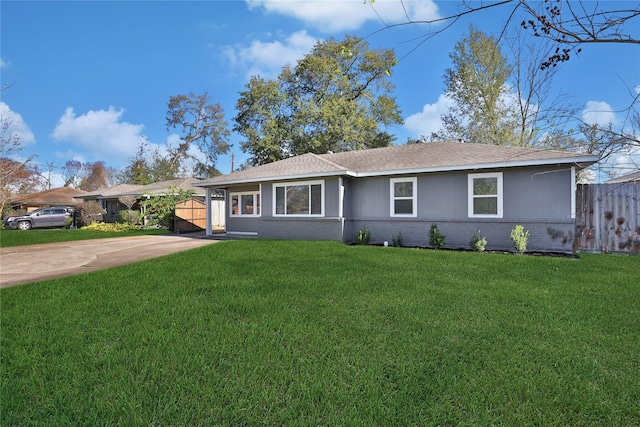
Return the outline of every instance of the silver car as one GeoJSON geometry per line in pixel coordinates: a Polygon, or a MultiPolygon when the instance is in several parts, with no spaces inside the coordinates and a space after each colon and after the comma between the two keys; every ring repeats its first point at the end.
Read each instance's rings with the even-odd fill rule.
{"type": "Polygon", "coordinates": [[[4,219],[3,224],[5,228],[10,229],[28,230],[32,228],[59,227],[64,227],[66,224],[68,219],[73,217],[74,213],[74,209],[70,207],[53,207],[38,209],[21,216],[10,216],[4,219]]]}

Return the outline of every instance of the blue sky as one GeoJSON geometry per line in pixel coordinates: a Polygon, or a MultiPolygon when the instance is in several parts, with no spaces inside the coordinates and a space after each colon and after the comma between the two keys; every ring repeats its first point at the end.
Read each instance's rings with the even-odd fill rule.
{"type": "MultiPolygon", "coordinates": [[[[159,148],[179,137],[165,126],[166,105],[171,95],[206,92],[225,109],[225,117],[231,128],[237,99],[251,75],[274,77],[287,62],[294,63],[319,40],[352,34],[368,38],[371,47],[393,48],[401,58],[416,46],[415,38],[430,29],[415,25],[373,33],[383,27],[380,16],[389,24],[407,21],[401,3],[396,0],[376,0],[372,7],[361,0],[303,0],[167,1],[0,1],[1,29],[0,67],[2,84],[13,84],[0,99],[1,115],[10,119],[25,148],[23,155],[36,154],[35,163],[63,166],[67,160],[104,161],[106,165],[121,168],[130,161],[142,136],[159,148]]],[[[485,32],[500,31],[510,9],[504,8],[473,14],[418,47],[393,69],[395,94],[406,124],[392,129],[398,144],[438,129],[438,122],[448,103],[443,96],[442,74],[451,64],[448,56],[456,42],[466,33],[471,22],[485,32]]],[[[581,55],[562,65],[554,81],[556,91],[569,95],[588,121],[623,123],[624,116],[615,112],[627,107],[640,86],[640,50],[637,45],[594,44],[583,46],[581,55]]],[[[458,1],[404,1],[408,13],[415,19],[431,19],[454,13],[460,6],[458,1]]],[[[240,135],[231,135],[237,166],[248,158],[240,149],[240,135]]],[[[225,174],[231,171],[231,154],[219,158],[217,168],[225,174]]],[[[608,4],[638,8],[638,2],[612,2],[608,4]]]]}

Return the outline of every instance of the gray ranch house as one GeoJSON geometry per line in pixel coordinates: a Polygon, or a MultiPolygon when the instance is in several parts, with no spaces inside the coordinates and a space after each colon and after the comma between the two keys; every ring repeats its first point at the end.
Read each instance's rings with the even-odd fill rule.
{"type": "Polygon", "coordinates": [[[226,189],[226,234],[232,236],[289,239],[355,241],[359,229],[368,228],[371,232],[371,244],[380,244],[402,234],[404,246],[429,247],[429,228],[434,222],[446,237],[446,248],[467,248],[473,232],[480,230],[488,241],[487,250],[509,250],[512,246],[510,231],[519,223],[530,231],[528,251],[571,251],[571,237],[575,231],[575,205],[576,171],[597,162],[598,156],[555,150],[543,150],[458,142],[433,142],[318,155],[310,153],[212,178],[193,185],[205,188],[208,201],[216,190],[226,189]]]}

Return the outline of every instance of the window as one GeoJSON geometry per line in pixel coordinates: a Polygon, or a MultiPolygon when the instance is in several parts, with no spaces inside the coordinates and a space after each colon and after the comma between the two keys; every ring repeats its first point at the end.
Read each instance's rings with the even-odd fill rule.
{"type": "Polygon", "coordinates": [[[502,173],[484,173],[480,174],[468,174],[468,217],[490,217],[503,218],[503,177],[502,173]]]}
{"type": "Polygon", "coordinates": [[[230,213],[231,216],[260,216],[260,192],[244,192],[242,193],[230,193],[231,208],[230,213]]]}
{"type": "Polygon", "coordinates": [[[274,216],[293,216],[297,215],[302,216],[324,216],[324,193],[323,189],[324,185],[324,181],[311,181],[309,182],[300,182],[284,184],[274,184],[274,216]]]}
{"type": "Polygon", "coordinates": [[[392,217],[403,216],[413,217],[417,216],[417,199],[416,194],[417,182],[417,178],[396,178],[390,180],[391,186],[390,190],[391,196],[390,204],[391,206],[390,214],[392,217]]]}

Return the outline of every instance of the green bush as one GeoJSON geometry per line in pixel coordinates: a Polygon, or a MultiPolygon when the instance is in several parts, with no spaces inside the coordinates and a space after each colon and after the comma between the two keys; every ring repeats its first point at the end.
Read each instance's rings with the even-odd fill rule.
{"type": "Polygon", "coordinates": [[[398,233],[398,235],[392,239],[394,248],[395,247],[402,247],[403,243],[403,238],[402,233],[398,233]]]}
{"type": "Polygon", "coordinates": [[[516,225],[514,229],[511,230],[511,238],[514,244],[514,248],[518,253],[523,254],[526,250],[528,239],[530,235],[529,230],[524,230],[524,227],[521,225],[516,225]]]}
{"type": "Polygon", "coordinates": [[[445,246],[446,235],[440,232],[438,228],[437,224],[432,224],[429,233],[429,239],[430,245],[436,249],[440,249],[445,246]]]}
{"type": "Polygon", "coordinates": [[[173,231],[174,227],[175,209],[176,203],[182,202],[192,197],[195,191],[191,190],[186,190],[176,187],[170,186],[168,193],[156,194],[144,194],[144,200],[139,204],[144,208],[149,227],[155,227],[168,229],[173,231]]]}
{"type": "Polygon", "coordinates": [[[356,237],[357,239],[358,244],[365,245],[369,244],[370,240],[371,233],[369,229],[365,227],[365,228],[361,229],[357,235],[356,237]]]}
{"type": "Polygon", "coordinates": [[[133,225],[140,225],[142,221],[142,216],[140,211],[127,209],[120,211],[119,216],[119,222],[121,223],[133,225]]]}
{"type": "Polygon", "coordinates": [[[487,243],[486,237],[482,236],[481,232],[479,229],[478,231],[473,233],[470,242],[470,246],[473,251],[480,252],[484,252],[486,247],[487,243]]]}

